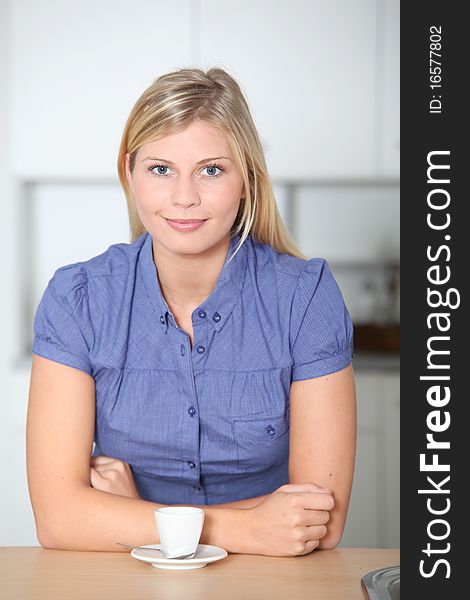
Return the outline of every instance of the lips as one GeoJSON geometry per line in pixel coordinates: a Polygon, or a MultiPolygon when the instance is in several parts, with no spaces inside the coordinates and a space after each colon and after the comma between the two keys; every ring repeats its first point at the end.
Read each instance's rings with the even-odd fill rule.
{"type": "Polygon", "coordinates": [[[192,219],[188,220],[170,219],[166,219],[168,220],[177,223],[185,224],[200,223],[206,220],[207,219],[192,219]]]}
{"type": "Polygon", "coordinates": [[[195,220],[197,219],[182,220],[178,220],[166,219],[168,225],[175,230],[181,232],[191,232],[201,228],[207,219],[195,220]]]}

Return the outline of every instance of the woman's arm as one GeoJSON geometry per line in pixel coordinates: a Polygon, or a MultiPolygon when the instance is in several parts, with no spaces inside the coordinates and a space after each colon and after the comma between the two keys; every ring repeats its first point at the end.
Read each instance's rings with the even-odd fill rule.
{"type": "MultiPolygon", "coordinates": [[[[153,510],[164,505],[117,495],[92,488],[90,482],[90,465],[95,423],[95,382],[91,376],[82,371],[33,354],[27,422],[27,472],[29,489],[39,542],[47,548],[100,551],[127,551],[117,546],[116,542],[139,545],[160,543],[153,510]]],[[[200,543],[221,546],[232,552],[244,552],[244,528],[250,511],[220,506],[205,507],[205,521],[200,543]]]]}
{"type": "Polygon", "coordinates": [[[258,504],[270,494],[260,496],[251,498],[249,498],[236,501],[218,504],[217,506],[228,508],[228,507],[235,508],[252,508],[258,504]]]}
{"type": "Polygon", "coordinates": [[[356,444],[356,399],[353,369],[351,364],[344,369],[328,375],[306,380],[294,381],[291,386],[290,397],[290,428],[289,483],[314,482],[331,490],[335,501],[335,506],[331,512],[326,535],[320,542],[319,548],[334,548],[339,542],[343,532],[350,499],[354,468],[356,444]]]}
{"type": "MultiPolygon", "coordinates": [[[[129,464],[121,460],[110,457],[100,455],[91,457],[90,477],[92,487],[99,490],[126,497],[140,499],[131,468],[129,464]]],[[[263,495],[240,500],[217,504],[216,507],[250,508],[255,506],[268,495],[263,495]]],[[[186,506],[186,504],[172,504],[172,506],[186,506]]],[[[215,505],[198,505],[202,508],[215,505]]]]}

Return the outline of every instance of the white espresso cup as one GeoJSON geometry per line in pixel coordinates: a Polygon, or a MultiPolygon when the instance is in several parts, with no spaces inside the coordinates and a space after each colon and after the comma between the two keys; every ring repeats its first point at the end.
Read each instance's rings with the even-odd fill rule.
{"type": "Polygon", "coordinates": [[[161,547],[164,554],[169,558],[174,558],[184,555],[193,554],[196,552],[202,532],[204,520],[204,509],[188,506],[178,507],[168,506],[154,510],[157,529],[159,533],[161,547]]]}

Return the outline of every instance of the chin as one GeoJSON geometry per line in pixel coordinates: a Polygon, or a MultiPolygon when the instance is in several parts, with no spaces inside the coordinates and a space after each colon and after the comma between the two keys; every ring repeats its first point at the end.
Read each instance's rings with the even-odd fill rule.
{"type": "Polygon", "coordinates": [[[210,250],[219,244],[220,240],[216,239],[212,240],[207,234],[203,235],[196,235],[197,231],[189,233],[182,233],[176,232],[172,235],[167,233],[163,236],[157,232],[155,235],[155,239],[170,251],[176,254],[197,255],[206,252],[210,250]]]}

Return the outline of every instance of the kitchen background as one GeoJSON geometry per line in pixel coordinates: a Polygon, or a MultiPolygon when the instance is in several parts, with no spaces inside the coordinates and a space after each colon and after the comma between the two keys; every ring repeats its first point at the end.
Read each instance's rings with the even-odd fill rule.
{"type": "Polygon", "coordinates": [[[119,186],[115,164],[121,133],[131,108],[140,93],[161,74],[181,66],[225,67],[239,82],[248,99],[263,144],[281,213],[305,255],[326,257],[339,284],[355,326],[354,368],[356,373],[358,410],[358,448],[354,486],[343,546],[399,547],[399,90],[399,0],[292,0],[288,3],[263,0],[177,0],[170,3],[159,0],[80,0],[0,0],[0,190],[3,224],[0,271],[3,292],[0,297],[3,342],[0,346],[1,405],[0,412],[0,445],[2,488],[0,499],[0,545],[38,545],[26,480],[25,441],[33,315],[45,286],[57,267],[98,255],[113,243],[130,241],[124,196],[119,186]]]}

